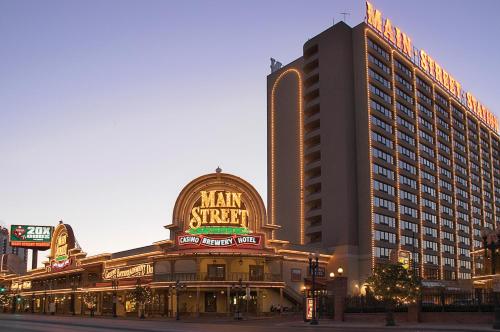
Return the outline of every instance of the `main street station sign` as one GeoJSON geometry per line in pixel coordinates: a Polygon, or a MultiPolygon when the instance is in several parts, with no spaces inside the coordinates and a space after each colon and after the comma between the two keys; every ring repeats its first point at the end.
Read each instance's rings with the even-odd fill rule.
{"type": "Polygon", "coordinates": [[[215,173],[206,175],[195,179],[185,187],[177,199],[174,211],[173,224],[165,227],[170,228],[178,249],[204,249],[208,250],[220,248],[249,249],[263,249],[265,236],[271,232],[263,226],[266,220],[265,208],[261,198],[253,187],[242,179],[232,175],[223,173],[215,173]]]}
{"type": "Polygon", "coordinates": [[[153,275],[153,263],[145,263],[141,264],[129,266],[110,268],[105,269],[103,275],[103,279],[108,280],[122,279],[131,278],[136,278],[153,275]]]}
{"type": "Polygon", "coordinates": [[[184,248],[198,248],[202,247],[221,248],[228,247],[255,248],[261,246],[261,235],[252,235],[248,222],[250,213],[242,199],[242,192],[235,192],[223,190],[215,190],[205,191],[203,190],[199,192],[199,197],[195,202],[191,209],[189,227],[183,235],[178,236],[177,241],[178,246],[184,248]]]}
{"type": "Polygon", "coordinates": [[[50,248],[53,230],[53,226],[45,226],[23,225],[12,225],[10,232],[10,245],[13,247],[20,247],[36,249],[44,250],[50,248]]]}

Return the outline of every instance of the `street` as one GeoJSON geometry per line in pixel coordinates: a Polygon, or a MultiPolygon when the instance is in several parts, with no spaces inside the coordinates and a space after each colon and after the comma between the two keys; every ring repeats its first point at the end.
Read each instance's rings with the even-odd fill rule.
{"type": "Polygon", "coordinates": [[[55,332],[78,331],[137,331],[188,332],[192,331],[215,332],[233,331],[237,328],[238,332],[293,331],[364,331],[368,330],[377,332],[390,330],[397,331],[468,331],[493,331],[489,325],[431,325],[427,324],[411,325],[404,325],[388,328],[379,323],[370,324],[353,322],[343,323],[335,323],[329,320],[321,321],[319,326],[312,326],[294,318],[267,318],[236,321],[226,318],[215,318],[187,319],[179,321],[168,319],[151,319],[143,320],[131,319],[93,318],[77,316],[47,316],[24,314],[0,314],[0,332],[22,332],[48,331],[55,332]]]}

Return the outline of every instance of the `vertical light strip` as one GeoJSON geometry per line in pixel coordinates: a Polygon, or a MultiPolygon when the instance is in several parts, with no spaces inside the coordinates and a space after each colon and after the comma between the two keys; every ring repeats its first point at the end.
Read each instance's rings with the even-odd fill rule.
{"type": "Polygon", "coordinates": [[[435,188],[437,189],[437,217],[438,232],[439,250],[439,271],[440,279],[444,279],[444,274],[443,253],[442,246],[443,248],[442,231],[441,216],[440,212],[441,208],[440,197],[440,166],[438,144],[438,137],[437,132],[438,128],[437,121],[437,114],[435,100],[435,96],[434,85],[432,88],[432,100],[434,104],[432,108],[434,119],[434,146],[436,169],[436,184],[435,188]]]}
{"type": "Polygon", "coordinates": [[[374,236],[374,206],[373,201],[374,197],[373,184],[373,164],[372,151],[371,128],[371,101],[369,85],[368,60],[367,30],[366,28],[364,32],[365,52],[365,67],[367,94],[367,109],[368,131],[368,148],[369,158],[370,166],[369,164],[370,184],[370,206],[371,238],[371,260],[372,270],[375,266],[375,254],[374,249],[375,245],[374,236]]]}
{"type": "MultiPolygon", "coordinates": [[[[459,267],[459,262],[458,231],[458,225],[456,189],[456,183],[455,160],[455,156],[454,137],[453,130],[450,130],[449,133],[451,141],[452,153],[452,169],[453,199],[454,215],[455,239],[455,247],[456,253],[455,251],[456,269],[456,277],[458,280],[460,265],[459,267]]],[[[453,121],[451,111],[449,111],[449,121],[451,125],[453,121]]],[[[448,102],[449,103],[448,107],[450,110],[451,100],[449,97],[448,102]]]]}
{"type": "Polygon", "coordinates": [[[396,203],[396,222],[398,238],[397,243],[398,249],[398,253],[401,249],[401,244],[400,209],[400,198],[399,193],[400,189],[399,172],[399,167],[398,134],[397,118],[396,97],[396,92],[395,76],[394,59],[394,55],[395,51],[392,49],[391,56],[392,85],[393,95],[393,124],[394,128],[395,148],[395,155],[396,177],[396,191],[395,195],[396,203]]]}
{"type": "MultiPolygon", "coordinates": [[[[479,121],[476,122],[477,126],[478,143],[479,151],[479,164],[480,172],[479,170],[480,182],[480,193],[482,193],[484,189],[483,174],[483,168],[482,147],[481,126],[481,124],[479,121]]],[[[482,227],[484,228],[486,223],[484,203],[484,197],[485,196],[481,195],[481,211],[482,227]]]]}
{"type": "Polygon", "coordinates": [[[494,172],[492,143],[493,139],[492,140],[492,135],[490,130],[488,130],[489,134],[489,149],[490,155],[489,153],[490,169],[490,182],[492,198],[492,209],[493,227],[495,231],[496,229],[496,212],[495,203],[496,199],[495,190],[495,177],[494,172]]]}
{"type": "MultiPolygon", "coordinates": [[[[304,244],[305,240],[304,231],[305,231],[304,208],[304,163],[303,132],[304,128],[303,111],[302,78],[301,74],[296,68],[290,68],[281,73],[273,84],[271,95],[271,215],[271,224],[275,225],[275,175],[276,171],[275,166],[275,98],[276,89],[279,83],[284,76],[291,73],[297,75],[298,83],[298,102],[299,106],[298,110],[299,126],[299,173],[300,194],[299,211],[300,237],[300,244],[304,244]]],[[[272,233],[273,240],[275,236],[275,229],[272,233]]]]}
{"type": "Polygon", "coordinates": [[[470,156],[469,137],[468,130],[469,132],[468,125],[468,120],[467,111],[463,112],[465,119],[464,123],[465,129],[467,158],[468,184],[468,189],[469,197],[468,201],[469,207],[469,212],[468,214],[470,219],[469,222],[471,243],[470,248],[471,248],[470,253],[471,251],[472,265],[471,270],[472,274],[471,277],[473,277],[475,273],[475,258],[473,253],[474,249],[474,228],[472,210],[472,188],[471,171],[470,162],[471,164],[470,156]]]}
{"type": "Polygon", "coordinates": [[[424,277],[424,255],[423,242],[424,230],[422,214],[422,207],[421,200],[422,202],[421,183],[421,178],[420,155],[420,141],[419,118],[419,111],[417,106],[416,81],[416,71],[414,66],[412,66],[413,83],[414,91],[414,103],[413,108],[415,113],[416,145],[417,158],[417,162],[418,176],[417,174],[418,198],[419,217],[420,225],[420,277],[424,277]]]}

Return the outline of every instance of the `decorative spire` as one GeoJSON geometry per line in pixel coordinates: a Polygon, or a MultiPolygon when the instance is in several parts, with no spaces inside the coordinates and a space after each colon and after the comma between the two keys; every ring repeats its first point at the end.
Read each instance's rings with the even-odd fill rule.
{"type": "Polygon", "coordinates": [[[216,173],[221,173],[222,171],[222,170],[219,165],[216,169],[216,173]]]}

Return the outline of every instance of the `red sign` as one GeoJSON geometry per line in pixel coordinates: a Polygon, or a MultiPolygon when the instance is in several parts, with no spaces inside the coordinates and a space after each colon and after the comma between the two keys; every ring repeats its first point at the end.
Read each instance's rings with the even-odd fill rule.
{"type": "Polygon", "coordinates": [[[262,247],[262,239],[261,235],[242,235],[220,236],[192,235],[186,234],[177,237],[177,246],[184,248],[231,248],[254,249],[262,247]]]}
{"type": "Polygon", "coordinates": [[[312,320],[313,318],[313,314],[315,309],[314,308],[314,299],[312,298],[307,298],[306,301],[306,320],[312,320]]]}
{"type": "Polygon", "coordinates": [[[53,261],[51,265],[52,270],[61,270],[66,268],[67,267],[71,264],[71,259],[67,259],[62,261],[56,262],[58,261],[53,261]]]}

